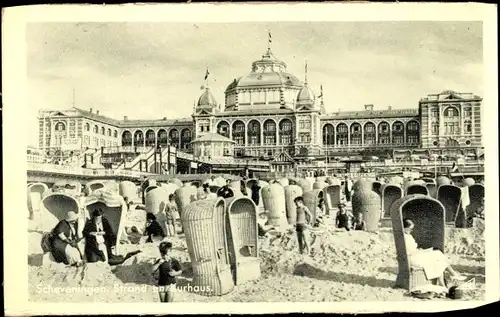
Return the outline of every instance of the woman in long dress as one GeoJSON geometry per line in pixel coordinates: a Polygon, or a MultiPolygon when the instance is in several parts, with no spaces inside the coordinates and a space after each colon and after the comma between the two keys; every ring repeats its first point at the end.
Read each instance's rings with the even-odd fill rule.
{"type": "Polygon", "coordinates": [[[71,265],[79,266],[83,264],[83,257],[77,243],[84,237],[79,237],[78,230],[78,222],[77,224],[78,217],[77,213],[73,211],[69,211],[66,216],[66,218],[60,221],[52,231],[52,245],[51,252],[56,262],[71,265]]]}
{"type": "Polygon", "coordinates": [[[116,239],[110,224],[107,219],[103,217],[103,213],[102,209],[98,208],[92,212],[92,218],[88,220],[84,228],[83,233],[84,237],[86,238],[85,253],[87,261],[91,263],[100,261],[107,262],[111,253],[111,247],[116,239]]]}
{"type": "Polygon", "coordinates": [[[452,268],[449,261],[441,251],[432,248],[424,249],[419,248],[411,233],[415,225],[411,219],[404,219],[403,222],[405,243],[410,265],[410,266],[423,268],[426,276],[428,280],[437,279],[441,286],[445,286],[444,277],[444,272],[448,271],[453,279],[460,281],[466,280],[466,277],[461,275],[452,268]]]}

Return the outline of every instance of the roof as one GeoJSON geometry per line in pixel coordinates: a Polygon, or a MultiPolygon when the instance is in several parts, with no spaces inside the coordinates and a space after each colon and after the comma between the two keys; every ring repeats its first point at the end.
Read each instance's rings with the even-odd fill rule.
{"type": "Polygon", "coordinates": [[[208,87],[207,87],[200,97],[199,96],[198,104],[196,104],[200,107],[201,106],[208,106],[212,107],[217,106],[217,103],[215,98],[211,92],[208,87]]]}
{"type": "Polygon", "coordinates": [[[303,88],[299,91],[297,98],[297,102],[308,101],[314,101],[315,99],[315,95],[313,91],[309,88],[307,84],[305,84],[303,88]]]}
{"type": "Polygon", "coordinates": [[[226,137],[216,133],[207,133],[196,139],[191,142],[191,143],[200,142],[227,142],[234,143],[236,142],[226,137]]]}
{"type": "Polygon", "coordinates": [[[434,94],[429,94],[425,97],[420,100],[422,102],[435,102],[439,101],[458,100],[471,100],[478,101],[482,100],[482,98],[472,93],[461,93],[451,90],[446,90],[442,92],[434,94]]]}
{"type": "Polygon", "coordinates": [[[293,114],[294,110],[288,108],[284,109],[268,108],[270,109],[259,109],[239,110],[227,111],[221,112],[216,115],[216,117],[237,116],[244,116],[251,115],[249,116],[262,115],[267,115],[288,114],[293,114]]]}
{"type": "Polygon", "coordinates": [[[261,72],[263,73],[252,72],[252,73],[234,80],[231,84],[227,86],[226,91],[231,89],[238,88],[260,87],[265,86],[281,86],[285,85],[290,86],[301,86],[302,82],[295,76],[289,73],[285,72],[261,72]]]}
{"type": "Polygon", "coordinates": [[[372,111],[368,110],[354,111],[349,111],[333,113],[327,113],[320,117],[322,120],[341,119],[350,119],[373,118],[380,118],[403,117],[415,117],[419,115],[419,109],[399,109],[397,110],[384,110],[372,111]]]}

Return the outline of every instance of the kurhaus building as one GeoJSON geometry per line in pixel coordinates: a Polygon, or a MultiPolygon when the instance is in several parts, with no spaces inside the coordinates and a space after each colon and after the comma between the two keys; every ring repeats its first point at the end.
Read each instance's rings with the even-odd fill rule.
{"type": "Polygon", "coordinates": [[[356,155],[391,156],[394,150],[408,154],[421,153],[443,155],[476,155],[482,146],[481,133],[481,98],[471,93],[448,91],[424,96],[413,109],[378,109],[372,105],[365,105],[364,110],[350,111],[326,112],[321,94],[317,98],[307,81],[307,71],[303,82],[287,71],[286,63],[277,59],[269,48],[261,59],[252,63],[251,72],[245,76],[234,79],[225,89],[225,104],[222,109],[207,86],[201,94],[190,118],[149,120],[118,120],[100,115],[98,111],[90,111],[74,108],[64,111],[41,111],[39,118],[39,147],[50,152],[59,149],[66,141],[77,145],[82,149],[116,148],[116,152],[124,148],[142,149],[159,146],[174,145],[180,151],[192,153],[195,159],[222,157],[266,159],[275,159],[279,156],[295,161],[306,160],[321,160],[356,155]]]}

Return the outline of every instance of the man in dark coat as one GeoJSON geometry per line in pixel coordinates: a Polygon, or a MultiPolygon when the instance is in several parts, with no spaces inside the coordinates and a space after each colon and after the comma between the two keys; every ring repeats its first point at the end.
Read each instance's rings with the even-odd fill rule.
{"type": "Polygon", "coordinates": [[[98,208],[92,212],[92,218],[87,221],[83,231],[83,236],[86,238],[85,251],[87,262],[107,262],[109,258],[112,254],[111,249],[116,243],[116,237],[113,232],[112,228],[107,219],[103,217],[103,212],[101,208],[98,208]]]}

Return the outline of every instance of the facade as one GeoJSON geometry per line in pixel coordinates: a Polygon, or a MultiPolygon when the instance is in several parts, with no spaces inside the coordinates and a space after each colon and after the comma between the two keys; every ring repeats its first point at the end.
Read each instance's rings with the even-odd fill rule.
{"type": "Polygon", "coordinates": [[[75,145],[80,152],[86,149],[115,148],[118,153],[132,148],[134,153],[143,152],[152,147],[173,145],[181,152],[193,153],[195,158],[212,157],[228,157],[275,161],[283,172],[302,162],[319,161],[327,162],[343,157],[364,156],[391,157],[394,150],[411,155],[417,153],[445,155],[478,153],[482,147],[481,124],[481,98],[472,94],[449,91],[429,95],[421,99],[415,108],[405,109],[378,109],[373,105],[366,105],[363,111],[342,111],[326,113],[322,97],[323,91],[318,98],[307,83],[307,67],[304,82],[288,72],[286,63],[277,59],[269,48],[262,58],[252,63],[250,73],[245,76],[234,79],[225,89],[225,104],[222,108],[215,99],[209,87],[205,87],[194,108],[192,118],[149,120],[116,120],[100,115],[96,112],[75,108],[65,111],[42,111],[39,118],[40,126],[40,140],[39,145],[41,149],[60,149],[69,143],[75,145]]]}

